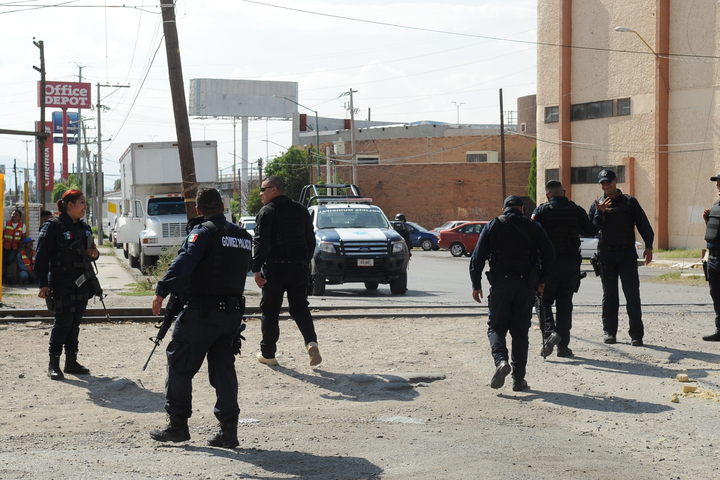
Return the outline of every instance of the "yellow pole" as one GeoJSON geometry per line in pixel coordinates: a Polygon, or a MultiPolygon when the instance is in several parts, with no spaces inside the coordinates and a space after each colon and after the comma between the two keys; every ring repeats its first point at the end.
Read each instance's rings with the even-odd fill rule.
{"type": "Polygon", "coordinates": [[[29,203],[29,186],[27,180],[24,184],[24,203],[25,219],[26,231],[23,235],[25,238],[29,236],[29,224],[30,220],[29,203]]]}
{"type": "MultiPolygon", "coordinates": [[[[0,219],[4,219],[4,174],[0,173],[0,219]]],[[[2,269],[4,261],[4,258],[3,261],[0,261],[0,285],[2,285],[3,272],[2,269]]],[[[2,302],[2,288],[0,288],[0,305],[2,302]]],[[[3,227],[3,237],[4,235],[4,221],[2,225],[3,227]]]]}

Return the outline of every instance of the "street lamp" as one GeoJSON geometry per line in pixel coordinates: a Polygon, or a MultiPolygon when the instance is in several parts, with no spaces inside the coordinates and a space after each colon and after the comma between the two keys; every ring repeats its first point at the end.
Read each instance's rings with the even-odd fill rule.
{"type": "Polygon", "coordinates": [[[276,98],[281,98],[289,101],[314,113],[315,115],[316,146],[317,154],[316,152],[318,175],[318,183],[319,185],[321,180],[320,167],[320,152],[319,148],[320,146],[319,137],[319,133],[318,112],[295,101],[285,96],[273,95],[276,98]]]}
{"type": "Polygon", "coordinates": [[[450,103],[452,103],[456,105],[457,109],[457,123],[459,126],[459,109],[461,105],[465,104],[464,102],[460,102],[460,103],[454,101],[450,103]]]}
{"type": "Polygon", "coordinates": [[[657,56],[657,54],[653,49],[638,32],[629,28],[620,26],[614,27],[614,31],[618,32],[627,33],[635,33],[640,39],[655,56],[657,56]]]}

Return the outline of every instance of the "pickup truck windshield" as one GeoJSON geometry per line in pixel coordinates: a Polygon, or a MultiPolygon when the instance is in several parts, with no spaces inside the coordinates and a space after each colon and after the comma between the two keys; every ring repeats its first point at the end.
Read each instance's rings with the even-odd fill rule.
{"type": "Polygon", "coordinates": [[[174,215],[179,214],[183,215],[186,214],[184,199],[181,197],[172,197],[168,198],[151,198],[148,203],[148,215],[152,216],[165,215],[174,215]]]}
{"type": "Polygon", "coordinates": [[[318,210],[317,228],[390,228],[389,224],[382,213],[377,210],[366,210],[368,209],[358,210],[350,208],[346,209],[318,210]]]}

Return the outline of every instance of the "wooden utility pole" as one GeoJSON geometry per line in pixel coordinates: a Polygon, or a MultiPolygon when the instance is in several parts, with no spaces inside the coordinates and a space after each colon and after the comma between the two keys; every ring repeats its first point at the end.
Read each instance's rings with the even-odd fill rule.
{"type": "Polygon", "coordinates": [[[503,103],[503,99],[502,88],[499,91],[500,115],[500,126],[501,148],[501,160],[502,170],[501,174],[502,178],[502,196],[503,202],[506,197],[506,170],[505,153],[504,130],[504,120],[503,103]]]}
{"type": "Polygon", "coordinates": [[[197,183],[187,108],[184,89],[181,62],[174,4],[164,0],[166,4],[161,1],[162,15],[171,93],[174,113],[182,180],[182,191],[185,201],[186,213],[188,221],[197,216],[196,209],[197,183]]]}
{"type": "MultiPolygon", "coordinates": [[[[37,156],[38,160],[38,190],[39,196],[38,201],[41,205],[41,209],[45,210],[46,194],[45,150],[45,146],[47,135],[38,135],[38,152],[37,156]]],[[[33,41],[34,45],[40,50],[40,68],[33,66],[34,69],[41,73],[41,83],[39,95],[40,99],[40,127],[38,133],[45,133],[45,97],[46,79],[45,72],[44,45],[44,41],[33,41]]]]}

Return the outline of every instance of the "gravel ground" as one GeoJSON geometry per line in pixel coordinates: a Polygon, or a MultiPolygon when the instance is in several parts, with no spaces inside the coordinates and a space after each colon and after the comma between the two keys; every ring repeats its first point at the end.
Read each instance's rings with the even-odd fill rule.
{"type": "MultiPolygon", "coordinates": [[[[141,369],[151,349],[151,324],[94,324],[82,326],[80,361],[92,370],[89,376],[68,376],[64,382],[52,382],[46,376],[49,325],[37,322],[0,324],[0,346],[5,352],[0,372],[0,479],[118,479],[237,478],[260,479],[467,479],[499,474],[510,479],[686,478],[713,479],[719,476],[717,460],[719,345],[699,340],[713,329],[711,309],[705,305],[684,308],[652,307],[645,309],[646,347],[630,347],[623,319],[617,345],[604,345],[597,307],[576,308],[572,344],[575,358],[539,357],[540,333],[533,327],[527,378],[530,389],[513,393],[510,380],[500,391],[488,387],[493,369],[486,333],[484,309],[478,308],[478,317],[443,318],[325,319],[316,323],[324,363],[311,369],[298,331],[292,321],[282,321],[277,368],[260,365],[254,357],[260,337],[259,321],[250,319],[241,358],[236,359],[240,382],[241,423],[239,427],[240,447],[233,450],[208,447],[205,442],[217,426],[212,411],[214,396],[204,367],[196,378],[190,442],[163,444],[152,441],[147,432],[165,424],[163,401],[165,362],[160,348],[144,373],[141,369]],[[683,396],[676,374],[687,372],[699,392],[683,396]],[[672,393],[678,394],[678,403],[671,402],[672,393]]],[[[107,306],[149,306],[151,297],[124,297],[110,291],[107,306]]],[[[5,305],[23,308],[42,305],[34,295],[3,294],[5,305]]],[[[253,294],[247,303],[256,306],[258,298],[253,294]]]]}

